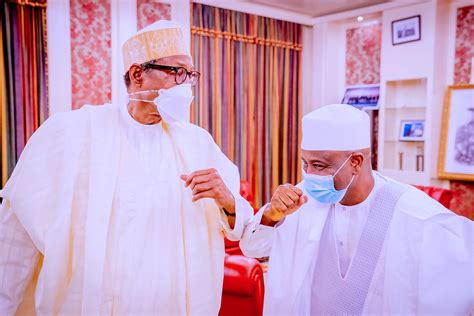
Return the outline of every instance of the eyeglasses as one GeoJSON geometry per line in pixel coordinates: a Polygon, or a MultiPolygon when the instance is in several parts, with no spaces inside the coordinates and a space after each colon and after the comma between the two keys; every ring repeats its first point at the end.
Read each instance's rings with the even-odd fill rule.
{"type": "Polygon", "coordinates": [[[157,70],[168,70],[174,72],[175,76],[175,82],[179,85],[183,83],[189,78],[189,83],[190,81],[191,86],[195,86],[199,81],[201,75],[199,71],[189,71],[185,68],[183,67],[165,66],[167,65],[151,64],[147,64],[147,67],[157,70]]]}

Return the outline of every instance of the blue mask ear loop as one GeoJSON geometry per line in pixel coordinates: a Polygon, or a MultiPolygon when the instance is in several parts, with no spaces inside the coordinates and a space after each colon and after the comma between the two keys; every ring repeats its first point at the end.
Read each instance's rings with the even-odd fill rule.
{"type": "MultiPolygon", "coordinates": [[[[339,172],[343,167],[349,160],[352,156],[352,153],[344,162],[334,174],[332,177],[333,177],[333,184],[334,182],[334,178],[339,172]]],[[[351,185],[352,184],[355,177],[354,175],[353,175],[350,182],[346,188],[341,190],[347,190],[351,185]]]]}

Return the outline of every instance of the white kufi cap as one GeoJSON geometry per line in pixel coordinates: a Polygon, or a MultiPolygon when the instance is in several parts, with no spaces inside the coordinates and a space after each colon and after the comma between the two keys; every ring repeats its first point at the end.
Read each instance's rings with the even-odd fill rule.
{"type": "Polygon", "coordinates": [[[139,31],[125,42],[122,47],[123,60],[125,71],[127,71],[133,63],[141,64],[153,60],[176,55],[190,55],[184,40],[181,26],[174,21],[160,20],[146,27],[139,31]]]}
{"type": "Polygon", "coordinates": [[[368,114],[352,106],[344,104],[333,104],[319,108],[304,116],[302,120],[302,139],[301,148],[305,150],[330,151],[351,151],[365,149],[371,147],[370,120],[368,114]]]}

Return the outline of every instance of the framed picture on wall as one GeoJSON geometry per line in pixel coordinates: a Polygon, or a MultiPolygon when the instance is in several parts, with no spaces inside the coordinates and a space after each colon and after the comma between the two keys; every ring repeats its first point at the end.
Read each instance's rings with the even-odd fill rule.
{"type": "Polygon", "coordinates": [[[380,92],[380,86],[377,84],[373,85],[363,85],[351,86],[347,87],[341,103],[351,105],[355,107],[360,109],[369,110],[378,109],[378,103],[380,92]]]}
{"type": "Polygon", "coordinates": [[[474,181],[474,85],[460,85],[458,86],[449,86],[446,96],[443,113],[438,170],[438,177],[446,179],[474,181]]]}
{"type": "Polygon", "coordinates": [[[415,16],[398,20],[392,22],[392,45],[396,45],[411,42],[417,41],[421,39],[421,15],[415,16]]]}
{"type": "Polygon", "coordinates": [[[399,140],[402,141],[424,141],[424,133],[425,121],[423,120],[402,120],[401,123],[399,140]]]}

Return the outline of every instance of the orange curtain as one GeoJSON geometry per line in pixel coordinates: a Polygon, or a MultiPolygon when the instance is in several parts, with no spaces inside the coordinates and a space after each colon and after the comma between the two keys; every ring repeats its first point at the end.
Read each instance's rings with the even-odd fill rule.
{"type": "Polygon", "coordinates": [[[296,24],[193,3],[192,16],[192,51],[195,67],[202,72],[202,80],[195,92],[195,100],[191,115],[194,122],[209,131],[223,151],[240,169],[242,179],[250,182],[255,198],[256,207],[270,200],[273,189],[281,183],[296,183],[300,176],[300,164],[299,151],[301,104],[301,73],[302,27],[296,24]]]}
{"type": "Polygon", "coordinates": [[[10,0],[0,3],[0,13],[1,19],[0,34],[2,38],[0,49],[0,144],[1,151],[0,178],[2,187],[10,175],[28,139],[48,115],[46,69],[46,0],[10,0]]]}

